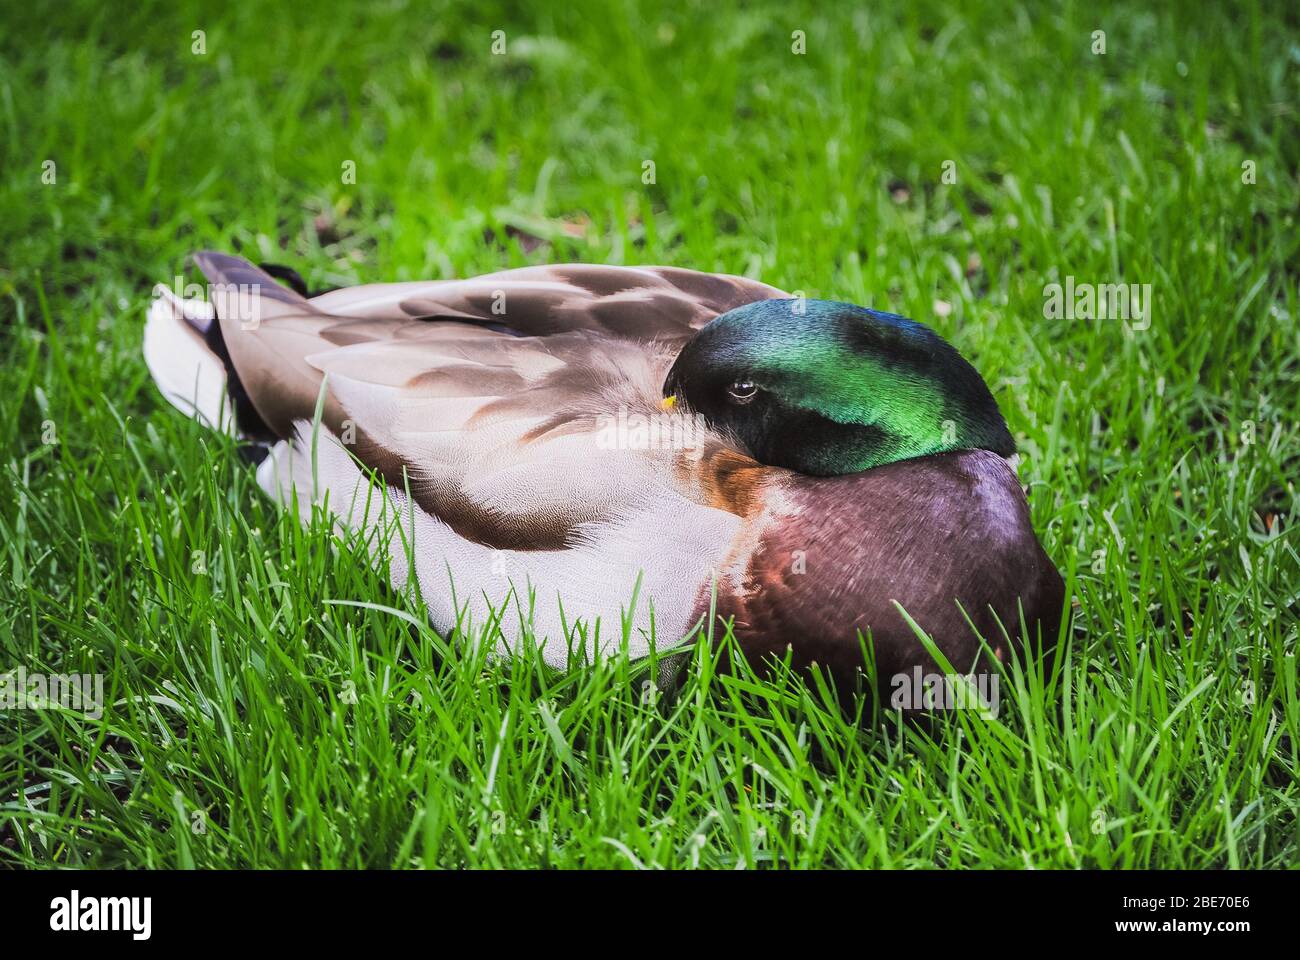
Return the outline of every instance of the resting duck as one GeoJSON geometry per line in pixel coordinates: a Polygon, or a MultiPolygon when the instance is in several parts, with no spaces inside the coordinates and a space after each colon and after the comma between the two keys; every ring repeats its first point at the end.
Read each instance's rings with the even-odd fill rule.
{"type": "Polygon", "coordinates": [[[531,633],[546,662],[561,668],[591,655],[668,649],[694,637],[712,616],[734,622],[734,637],[751,662],[788,653],[797,669],[817,662],[838,682],[854,683],[870,637],[879,681],[933,662],[902,611],[931,636],[955,669],[972,670],[980,655],[982,633],[999,658],[1028,631],[1051,643],[1062,615],[1063,583],[1032,529],[1025,497],[1009,462],[1015,443],[983,379],[955,349],[923,324],[850,304],[800,299],[751,279],[670,268],[564,265],[509,270],[467,280],[362,285],[309,297],[294,274],[292,290],[244,259],[206,251],[195,256],[213,296],[189,299],[158,286],[144,335],[144,356],[163,395],[188,414],[245,439],[259,450],[258,482],[267,493],[309,515],[315,503],[384,552],[398,590],[416,580],[438,630],[471,630],[497,621],[506,652],[531,633]]]}

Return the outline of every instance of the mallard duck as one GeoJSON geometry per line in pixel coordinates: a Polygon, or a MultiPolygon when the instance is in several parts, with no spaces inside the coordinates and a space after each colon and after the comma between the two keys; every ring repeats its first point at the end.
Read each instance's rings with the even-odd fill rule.
{"type": "Polygon", "coordinates": [[[1024,495],[1010,462],[1015,444],[983,378],[951,345],[921,323],[851,304],[798,298],[752,279],[678,269],[565,264],[514,269],[465,280],[368,284],[309,297],[291,271],[292,290],[246,259],[207,251],[194,257],[210,284],[207,300],[157,287],[144,334],[144,356],[163,395],[183,411],[254,446],[260,487],[309,516],[314,503],[369,539],[401,590],[415,578],[439,631],[498,624],[504,654],[531,636],[547,662],[561,669],[586,656],[668,650],[701,634],[711,616],[733,624],[737,644],[751,662],[788,655],[796,669],[819,663],[838,682],[855,683],[869,642],[879,679],[934,665],[909,617],[961,672],[978,663],[981,634],[999,659],[1027,633],[1053,640],[1062,613],[1063,585],[1032,527],[1024,495]]]}

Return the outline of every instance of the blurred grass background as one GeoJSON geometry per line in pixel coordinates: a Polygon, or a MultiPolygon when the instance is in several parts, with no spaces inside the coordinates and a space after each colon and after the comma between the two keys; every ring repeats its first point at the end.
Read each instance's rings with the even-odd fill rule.
{"type": "Polygon", "coordinates": [[[1297,861],[1297,467],[1300,463],[1296,227],[1300,32],[1293,4],[876,4],[854,11],[775,1],[724,13],[707,4],[422,4],[4,3],[0,48],[0,416],[6,496],[0,498],[0,670],[105,673],[113,704],[100,721],[60,712],[0,711],[0,863],[45,865],[1284,866],[1297,861]],[[927,731],[841,713],[794,679],[716,678],[702,650],[675,704],[645,698],[637,666],[619,662],[559,677],[530,662],[491,666],[470,655],[443,658],[428,628],[327,600],[391,601],[363,555],[319,526],[304,532],[261,500],[233,449],[160,403],[139,355],[150,287],[184,273],[186,254],[207,246],[292,265],[314,286],[465,275],[538,262],[655,263],[745,274],[791,290],[898,311],[931,324],[969,356],[989,381],[1020,444],[1035,523],[1078,600],[1064,673],[1014,684],[998,721],[960,714],[927,731]],[[1153,284],[1152,325],[1045,318],[1043,287],[1072,275],[1080,282],[1153,284]]]}

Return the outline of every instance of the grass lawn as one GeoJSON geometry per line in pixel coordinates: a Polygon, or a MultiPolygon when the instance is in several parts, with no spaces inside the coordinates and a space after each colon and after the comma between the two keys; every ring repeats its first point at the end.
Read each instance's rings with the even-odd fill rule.
{"type": "Polygon", "coordinates": [[[1124,6],[899,3],[837,16],[818,3],[753,3],[745,13],[604,3],[335,6],[299,10],[188,2],[143,4],[74,0],[51,17],[36,4],[6,4],[0,57],[0,671],[102,674],[105,711],[0,710],[0,864],[11,866],[1279,867],[1300,863],[1296,646],[1300,605],[1300,334],[1297,311],[1300,26],[1290,3],[1124,6]],[[262,497],[234,444],[185,419],[160,400],[139,353],[151,285],[184,275],[186,254],[207,247],[295,266],[313,287],[466,275],[546,261],[666,264],[751,275],[787,289],[893,310],[933,325],[982,370],[1019,443],[1034,522],[1076,601],[1058,671],[1007,675],[997,718],[957,710],[921,727],[869,709],[841,711],[814,682],[717,675],[702,644],[675,699],[656,696],[644,663],[616,660],[560,675],[526,659],[488,663],[467,638],[435,635],[414,598],[395,596],[356,543],[341,542],[322,521],[305,530],[262,497]],[[1043,288],[1075,283],[1151,285],[1144,321],[1056,316],[1043,288]]]}

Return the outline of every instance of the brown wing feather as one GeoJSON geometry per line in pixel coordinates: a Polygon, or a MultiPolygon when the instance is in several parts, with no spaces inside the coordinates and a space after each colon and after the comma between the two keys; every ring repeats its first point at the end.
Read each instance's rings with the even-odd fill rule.
{"type": "Polygon", "coordinates": [[[582,330],[597,331],[622,338],[670,340],[687,337],[719,314],[752,301],[788,296],[776,288],[747,278],[699,273],[677,268],[655,267],[643,268],[577,264],[522,268],[466,280],[372,285],[331,292],[311,301],[318,309],[335,315],[393,320],[448,320],[492,325],[517,335],[546,336],[582,330]]]}
{"type": "MultiPolygon", "coordinates": [[[[312,419],[324,374],[329,374],[323,421],[338,434],[350,423],[358,439],[352,452],[395,484],[409,483],[417,503],[468,539],[499,548],[554,549],[573,539],[581,525],[618,514],[627,500],[682,483],[699,472],[681,469],[682,451],[608,450],[596,442],[601,421],[623,409],[644,415],[657,413],[663,379],[682,343],[719,313],[753,300],[785,296],[781,291],[751,280],[674,269],[573,265],[522,268],[459,281],[370,285],[335,291],[307,301],[246,261],[220,254],[200,254],[195,259],[212,282],[258,284],[265,299],[255,327],[220,317],[233,365],[259,414],[281,437],[292,435],[294,421],[312,419]]],[[[699,490],[698,502],[718,507],[716,492],[699,490]]]]}

